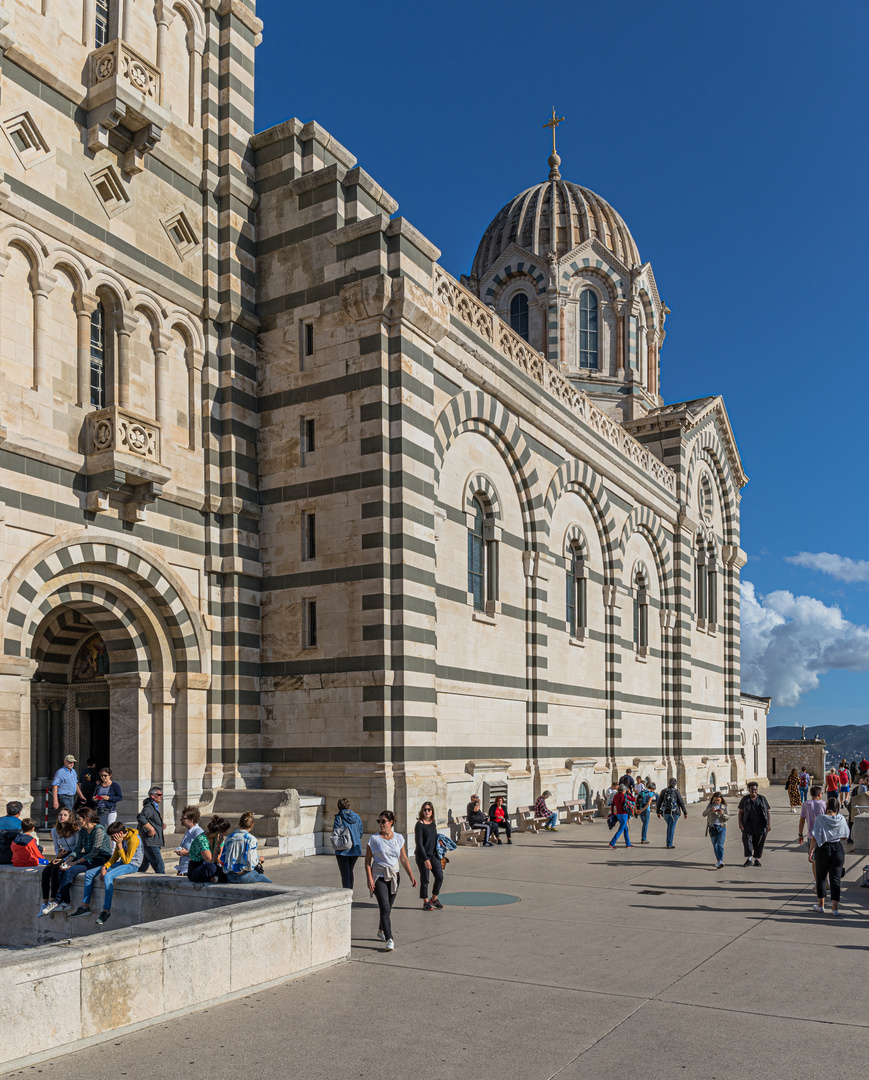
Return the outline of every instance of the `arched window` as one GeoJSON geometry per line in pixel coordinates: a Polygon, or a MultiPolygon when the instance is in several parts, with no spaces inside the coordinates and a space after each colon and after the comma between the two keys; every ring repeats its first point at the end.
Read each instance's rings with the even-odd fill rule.
{"type": "Polygon", "coordinates": [[[514,295],[510,304],[510,324],[512,329],[527,341],[529,340],[529,307],[527,295],[521,292],[514,295]]]}
{"type": "Polygon", "coordinates": [[[97,409],[103,409],[106,404],[106,316],[104,307],[101,301],[91,316],[90,353],[90,404],[97,409]]]}
{"type": "Polygon", "coordinates": [[[753,754],[754,776],[759,776],[759,739],[757,734],[755,731],[753,742],[753,754]]]}
{"type": "Polygon", "coordinates": [[[642,570],[637,570],[634,580],[633,620],[633,641],[636,651],[641,655],[645,655],[648,649],[648,592],[645,574],[642,570]]]}
{"type": "Polygon", "coordinates": [[[472,523],[468,530],[468,591],[474,610],[486,613],[490,615],[494,614],[498,588],[498,544],[495,538],[495,529],[486,512],[480,499],[475,497],[473,501],[473,516],[472,523]]]}
{"type": "Polygon", "coordinates": [[[711,484],[708,477],[704,474],[701,478],[699,489],[699,506],[701,515],[708,520],[711,517],[713,504],[711,484]]]}
{"type": "Polygon", "coordinates": [[[707,545],[706,560],[706,618],[709,626],[714,629],[717,623],[717,567],[715,546],[711,542],[707,545]]]}
{"type": "Polygon", "coordinates": [[[577,801],[581,803],[584,808],[589,809],[591,806],[591,793],[588,785],[584,781],[580,783],[577,794],[577,801]]]}
{"type": "Polygon", "coordinates": [[[580,313],[579,367],[583,369],[597,370],[599,366],[598,357],[598,298],[591,289],[586,289],[581,293],[579,307],[580,313]]]}
{"type": "Polygon", "coordinates": [[[573,541],[569,547],[566,562],[566,620],[569,633],[575,638],[583,638],[587,627],[587,570],[580,545],[573,541]]]}
{"type": "Polygon", "coordinates": [[[94,43],[95,50],[107,44],[110,39],[111,0],[95,0],[94,43]]]}

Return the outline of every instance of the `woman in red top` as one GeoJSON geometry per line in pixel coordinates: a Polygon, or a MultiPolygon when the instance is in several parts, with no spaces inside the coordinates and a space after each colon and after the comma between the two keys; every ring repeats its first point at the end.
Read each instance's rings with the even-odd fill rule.
{"type": "Polygon", "coordinates": [[[840,785],[840,798],[843,803],[847,802],[850,789],[850,772],[847,765],[844,761],[840,763],[839,773],[840,785]]]}
{"type": "Polygon", "coordinates": [[[840,779],[837,770],[832,765],[826,776],[826,790],[828,799],[831,797],[838,797],[838,793],[840,785],[840,779]]]}
{"type": "Polygon", "coordinates": [[[503,796],[497,796],[488,811],[488,816],[493,825],[491,832],[496,839],[498,844],[502,843],[499,834],[499,829],[503,827],[506,832],[508,844],[512,844],[512,828],[506,808],[505,801],[503,796]]]}
{"type": "Polygon", "coordinates": [[[619,823],[619,828],[610,844],[610,848],[615,848],[619,837],[624,834],[626,847],[633,847],[629,835],[628,821],[634,813],[635,801],[633,795],[624,784],[620,784],[612,801],[611,808],[619,823]]]}

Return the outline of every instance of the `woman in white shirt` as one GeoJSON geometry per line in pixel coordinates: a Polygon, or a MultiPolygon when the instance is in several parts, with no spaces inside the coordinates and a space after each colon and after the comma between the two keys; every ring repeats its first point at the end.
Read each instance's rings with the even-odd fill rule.
{"type": "Polygon", "coordinates": [[[369,891],[377,901],[380,912],[378,938],[386,943],[386,950],[395,949],[391,925],[391,912],[400,882],[399,866],[404,867],[414,888],[417,884],[406,853],[404,836],[394,832],[394,814],[386,809],[378,816],[379,833],[369,838],[365,859],[365,868],[369,891]]]}
{"type": "Polygon", "coordinates": [[[825,908],[826,886],[826,879],[829,874],[832,911],[833,916],[839,916],[840,883],[844,862],[844,849],[841,841],[848,837],[848,822],[839,812],[841,803],[835,797],[828,800],[826,813],[819,815],[815,821],[810,849],[810,857],[814,854],[814,862],[816,873],[816,890],[819,902],[812,906],[814,911],[823,912],[825,908]]]}

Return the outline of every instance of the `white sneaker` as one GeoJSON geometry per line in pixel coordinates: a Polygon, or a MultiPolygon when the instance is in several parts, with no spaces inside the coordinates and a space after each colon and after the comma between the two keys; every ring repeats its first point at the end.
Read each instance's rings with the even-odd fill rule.
{"type": "Polygon", "coordinates": [[[395,946],[394,944],[394,940],[391,938],[386,941],[386,949],[389,951],[394,950],[395,946]]]}
{"type": "Polygon", "coordinates": [[[46,902],[39,912],[38,917],[46,916],[56,909],[58,906],[57,900],[51,900],[46,902]]]}
{"type": "Polygon", "coordinates": [[[61,912],[65,912],[69,910],[72,904],[68,903],[58,903],[55,908],[55,910],[61,912]]]}
{"type": "Polygon", "coordinates": [[[812,905],[812,910],[818,912],[824,912],[825,910],[824,906],[817,904],[812,905]]]}
{"type": "Polygon", "coordinates": [[[377,934],[378,939],[384,942],[387,940],[385,935],[383,931],[378,929],[377,934]]]}

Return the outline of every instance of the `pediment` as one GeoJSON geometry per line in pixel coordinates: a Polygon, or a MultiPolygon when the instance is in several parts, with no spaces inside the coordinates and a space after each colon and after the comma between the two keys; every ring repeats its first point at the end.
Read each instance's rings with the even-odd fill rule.
{"type": "Polygon", "coordinates": [[[494,294],[501,282],[496,280],[510,264],[517,261],[523,263],[523,270],[528,273],[537,283],[539,291],[545,291],[547,285],[548,267],[546,259],[540,257],[512,242],[490,268],[480,284],[480,294],[486,303],[486,297],[494,294]]]}

